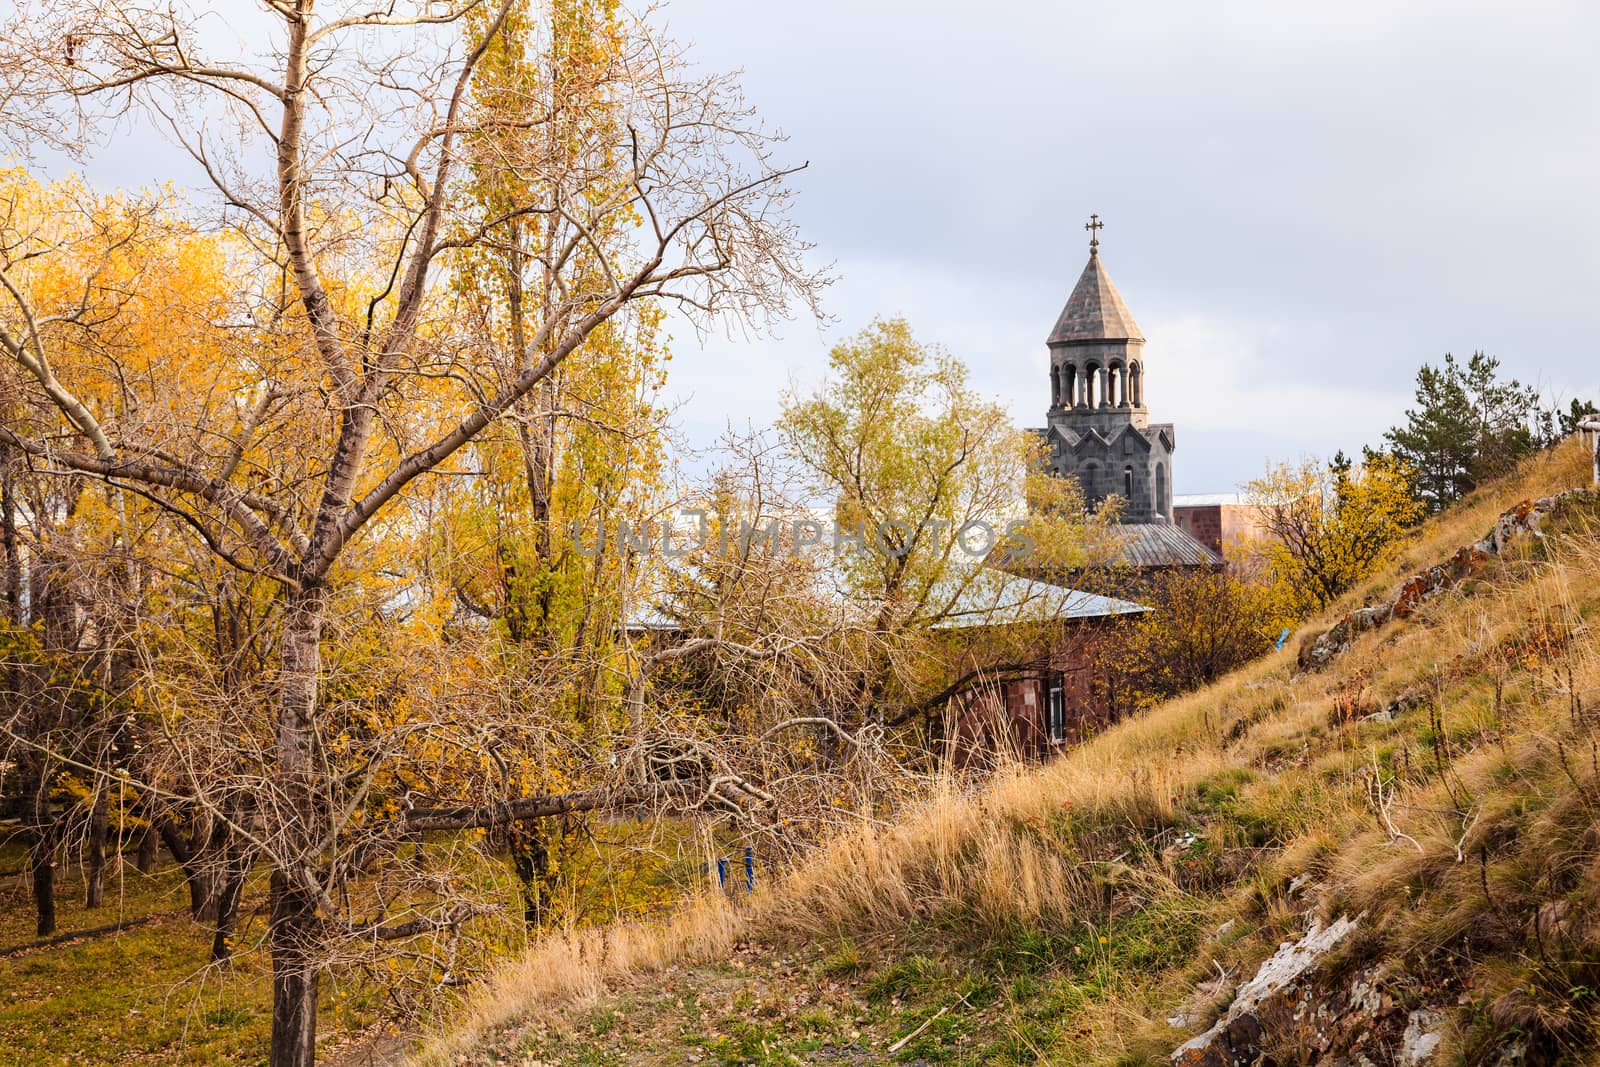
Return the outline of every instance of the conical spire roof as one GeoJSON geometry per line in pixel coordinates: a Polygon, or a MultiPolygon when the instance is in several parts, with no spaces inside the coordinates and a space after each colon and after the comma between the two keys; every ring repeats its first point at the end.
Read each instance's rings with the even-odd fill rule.
{"type": "Polygon", "coordinates": [[[1142,332],[1111,280],[1099,258],[1097,249],[1092,249],[1090,258],[1047,340],[1047,345],[1108,340],[1143,340],[1142,332]]]}

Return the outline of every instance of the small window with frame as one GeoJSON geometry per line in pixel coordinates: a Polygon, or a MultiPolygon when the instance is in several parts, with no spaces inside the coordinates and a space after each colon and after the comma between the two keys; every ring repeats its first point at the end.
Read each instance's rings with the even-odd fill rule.
{"type": "Polygon", "coordinates": [[[1047,705],[1049,738],[1052,743],[1063,743],[1066,739],[1066,725],[1064,679],[1061,674],[1057,673],[1051,676],[1049,684],[1047,705]]]}

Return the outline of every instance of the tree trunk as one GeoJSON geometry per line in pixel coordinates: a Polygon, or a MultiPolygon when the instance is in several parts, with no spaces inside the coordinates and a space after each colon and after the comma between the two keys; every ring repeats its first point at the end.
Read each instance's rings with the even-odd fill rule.
{"type": "Polygon", "coordinates": [[[213,963],[226,963],[231,959],[234,936],[236,931],[239,906],[246,877],[250,864],[250,857],[247,848],[230,848],[223,870],[217,895],[217,921],[211,956],[213,963]]]}
{"type": "Polygon", "coordinates": [[[291,884],[290,876],[283,871],[274,871],[271,878],[271,902],[270,937],[273,972],[273,1013],[271,1037],[270,1067],[310,1067],[314,1064],[317,1003],[317,979],[316,960],[318,941],[316,903],[304,888],[291,884]]]}
{"type": "Polygon", "coordinates": [[[153,828],[148,828],[141,836],[135,859],[136,868],[142,874],[151,874],[155,869],[158,857],[159,836],[153,828]]]}
{"type": "Polygon", "coordinates": [[[191,859],[192,849],[172,818],[165,815],[151,817],[151,833],[158,836],[166,846],[174,861],[187,869],[191,859]]]}
{"type": "Polygon", "coordinates": [[[203,831],[197,833],[186,869],[191,901],[191,915],[198,923],[213,923],[218,915],[218,901],[222,877],[220,870],[220,846],[226,834],[219,821],[208,814],[204,816],[203,831]]]}
{"type": "Polygon", "coordinates": [[[37,918],[37,936],[42,938],[54,934],[56,927],[55,904],[55,860],[53,844],[45,834],[39,834],[30,848],[30,862],[33,894],[37,918]]]}
{"type": "Polygon", "coordinates": [[[213,872],[202,868],[187,872],[186,881],[189,889],[191,917],[198,923],[210,923],[214,921],[217,913],[217,899],[216,882],[213,872]]]}
{"type": "Polygon", "coordinates": [[[521,885],[524,905],[525,925],[530,936],[538,931],[543,925],[551,879],[549,851],[544,841],[544,831],[537,821],[526,824],[513,824],[509,827],[507,838],[512,867],[521,885]]]}
{"type": "Polygon", "coordinates": [[[50,799],[51,774],[37,754],[29,754],[27,761],[30,766],[29,859],[32,887],[37,920],[37,937],[51,936],[56,931],[55,899],[56,830],[54,813],[50,799]]]}
{"type": "Polygon", "coordinates": [[[102,906],[103,900],[109,826],[109,790],[102,786],[96,790],[88,825],[85,909],[96,909],[102,906]]]}
{"type": "Polygon", "coordinates": [[[24,622],[22,602],[23,584],[22,560],[17,537],[16,510],[13,487],[14,474],[9,446],[0,445],[0,573],[4,582],[3,602],[5,619],[18,625],[24,622]]]}
{"type": "Polygon", "coordinates": [[[282,644],[282,669],[276,737],[276,765],[273,782],[281,825],[270,828],[277,840],[271,884],[269,939],[273,964],[274,996],[270,1067],[311,1067],[314,1057],[318,968],[321,945],[317,895],[306,880],[313,877],[314,845],[320,838],[321,822],[315,784],[315,725],[320,667],[320,644],[326,605],[324,589],[310,581],[287,597],[282,644]]]}
{"type": "Polygon", "coordinates": [[[213,823],[204,812],[196,814],[197,825],[186,835],[172,819],[163,817],[153,825],[175,860],[184,869],[190,898],[191,917],[200,922],[211,922],[215,917],[215,872],[210,861],[213,823]]]}

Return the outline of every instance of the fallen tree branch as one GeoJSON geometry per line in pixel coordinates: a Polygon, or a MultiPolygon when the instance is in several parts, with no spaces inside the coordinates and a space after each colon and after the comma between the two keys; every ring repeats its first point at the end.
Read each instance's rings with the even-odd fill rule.
{"type": "Polygon", "coordinates": [[[1420,854],[1425,854],[1425,849],[1415,838],[1397,829],[1391,819],[1389,809],[1393,791],[1386,791],[1376,753],[1374,751],[1372,777],[1370,781],[1369,796],[1391,841],[1404,840],[1414,846],[1420,854]]]}
{"type": "Polygon", "coordinates": [[[887,1051],[891,1054],[896,1053],[908,1043],[927,1029],[934,1022],[949,1011],[948,1005],[939,1010],[936,1014],[932,1016],[911,1032],[890,1045],[887,1051]]]}
{"type": "Polygon", "coordinates": [[[862,747],[862,742],[832,719],[821,716],[809,716],[788,719],[774,725],[762,734],[760,740],[764,742],[775,734],[787,729],[807,725],[820,725],[829,727],[839,738],[858,748],[862,747]]]}

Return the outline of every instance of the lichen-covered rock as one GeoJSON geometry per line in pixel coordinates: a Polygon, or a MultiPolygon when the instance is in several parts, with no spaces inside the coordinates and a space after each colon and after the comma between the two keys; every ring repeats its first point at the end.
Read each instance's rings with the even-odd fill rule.
{"type": "MultiPolygon", "coordinates": [[[[1397,1064],[1419,1067],[1430,1059],[1441,1044],[1448,1015],[1445,1008],[1426,1008],[1408,1012],[1389,990],[1393,981],[1411,977],[1393,972],[1384,964],[1374,964],[1337,977],[1325,966],[1330,953],[1358,927],[1359,917],[1342,917],[1325,926],[1313,920],[1304,937],[1283,944],[1237,992],[1229,1008],[1208,1031],[1177,1048],[1170,1057],[1174,1067],[1250,1067],[1285,1062],[1285,1053],[1292,1052],[1289,1061],[1351,1067],[1397,1064]]],[[[1175,1026],[1195,1017],[1195,1009],[1191,1008],[1167,1020],[1175,1026]]]]}
{"type": "Polygon", "coordinates": [[[1447,1018],[1444,1012],[1436,1009],[1419,1009],[1409,1014],[1398,1060],[1399,1067],[1419,1067],[1433,1057],[1442,1040],[1442,1031],[1447,1018]]]}
{"type": "Polygon", "coordinates": [[[1390,616],[1397,619],[1409,618],[1422,603],[1452,589],[1486,562],[1492,553],[1485,551],[1480,543],[1457,550],[1447,561],[1410,577],[1399,586],[1392,597],[1390,616]]]}
{"type": "Polygon", "coordinates": [[[1408,690],[1389,702],[1383,709],[1363,716],[1363,721],[1386,723],[1392,722],[1404,714],[1429,703],[1429,698],[1425,693],[1415,690],[1408,690]]]}
{"type": "Polygon", "coordinates": [[[1281,1038],[1316,1010],[1312,1000],[1315,976],[1326,955],[1356,928],[1357,920],[1342,916],[1326,926],[1315,920],[1301,940],[1284,943],[1259,969],[1254,977],[1239,988],[1231,1006],[1210,1030],[1179,1047],[1170,1058],[1175,1067],[1236,1067],[1257,1062],[1267,1040],[1281,1038]]]}
{"type": "Polygon", "coordinates": [[[1358,633],[1377,628],[1392,619],[1403,620],[1414,614],[1423,603],[1455,587],[1490,559],[1524,536],[1541,537],[1547,520],[1574,505],[1600,503],[1600,493],[1592,489],[1576,489],[1555,495],[1524,501],[1503,513],[1483,538],[1456,551],[1447,561],[1413,575],[1401,583],[1386,602],[1355,610],[1324,633],[1310,635],[1302,642],[1297,661],[1302,670],[1320,670],[1347,649],[1358,633]]]}

